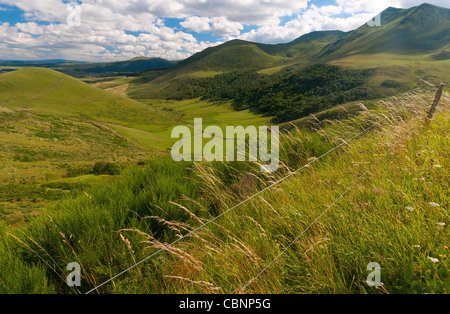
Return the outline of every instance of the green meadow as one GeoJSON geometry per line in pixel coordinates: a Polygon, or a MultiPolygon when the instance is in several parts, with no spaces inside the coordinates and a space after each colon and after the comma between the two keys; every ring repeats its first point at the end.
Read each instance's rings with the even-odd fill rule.
{"type": "Polygon", "coordinates": [[[33,68],[24,68],[17,71],[0,75],[0,97],[2,105],[0,109],[0,152],[0,184],[11,190],[0,201],[1,214],[0,219],[12,226],[22,226],[29,216],[34,216],[51,203],[79,190],[79,183],[72,188],[74,177],[85,176],[84,185],[97,182],[97,177],[92,174],[94,163],[104,161],[114,164],[123,169],[132,165],[148,163],[149,158],[167,154],[177,139],[171,139],[172,127],[179,125],[192,126],[195,117],[204,117],[204,126],[211,125],[225,126],[239,123],[243,125],[267,125],[270,119],[247,111],[234,111],[228,103],[215,103],[197,99],[181,101],[149,100],[134,100],[110,90],[127,82],[126,78],[118,77],[85,79],[89,84],[49,69],[33,68]],[[43,184],[61,184],[64,188],[55,188],[56,192],[48,193],[43,184]],[[16,195],[16,199],[12,201],[11,195],[16,195]],[[29,195],[25,197],[25,191],[29,191],[29,195]]]}
{"type": "Polygon", "coordinates": [[[438,113],[427,127],[424,122],[424,114],[435,93],[418,90],[381,102],[372,109],[367,109],[340,121],[324,120],[320,130],[292,129],[281,138],[283,168],[280,172],[266,175],[260,173],[256,164],[242,163],[175,163],[169,158],[154,158],[144,165],[130,166],[116,179],[107,184],[99,178],[98,183],[82,184],[64,200],[57,202],[31,217],[24,228],[2,228],[0,252],[3,269],[0,290],[9,293],[82,293],[91,290],[118,273],[227,210],[234,205],[342,143],[346,144],[218,220],[98,289],[93,293],[446,293],[450,287],[447,260],[450,245],[447,225],[449,221],[448,168],[449,95],[445,92],[438,113]],[[66,264],[75,261],[82,266],[82,287],[70,289],[66,284],[66,264]],[[381,287],[370,287],[365,283],[369,273],[366,267],[371,261],[381,264],[381,287]],[[295,242],[258,278],[252,280],[296,238],[295,242]],[[374,125],[374,129],[355,137],[362,129],[374,125]]]}

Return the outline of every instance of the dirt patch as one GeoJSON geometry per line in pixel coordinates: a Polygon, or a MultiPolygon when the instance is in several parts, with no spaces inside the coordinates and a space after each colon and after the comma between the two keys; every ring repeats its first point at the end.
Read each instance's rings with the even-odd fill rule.
{"type": "Polygon", "coordinates": [[[117,95],[126,96],[126,91],[128,90],[129,86],[129,84],[124,84],[115,87],[104,89],[107,91],[117,95]]]}

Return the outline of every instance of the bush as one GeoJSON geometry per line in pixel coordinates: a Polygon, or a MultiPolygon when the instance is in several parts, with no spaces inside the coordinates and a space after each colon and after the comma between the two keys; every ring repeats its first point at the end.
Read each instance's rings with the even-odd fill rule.
{"type": "Polygon", "coordinates": [[[67,170],[67,177],[76,177],[84,175],[90,174],[94,171],[93,170],[92,166],[86,165],[78,165],[76,166],[69,166],[67,170]]]}
{"type": "Polygon", "coordinates": [[[108,162],[102,161],[98,161],[100,162],[96,162],[93,168],[93,174],[98,175],[119,175],[121,172],[121,168],[119,165],[108,162]]]}
{"type": "Polygon", "coordinates": [[[383,87],[390,88],[398,88],[400,85],[400,83],[394,80],[392,80],[388,79],[381,83],[382,88],[383,87]]]}
{"type": "Polygon", "coordinates": [[[28,264],[22,260],[22,259],[12,247],[11,242],[15,241],[13,237],[8,238],[0,222],[0,267],[2,270],[0,273],[0,294],[48,294],[57,292],[49,282],[44,268],[35,264],[28,264]]]}

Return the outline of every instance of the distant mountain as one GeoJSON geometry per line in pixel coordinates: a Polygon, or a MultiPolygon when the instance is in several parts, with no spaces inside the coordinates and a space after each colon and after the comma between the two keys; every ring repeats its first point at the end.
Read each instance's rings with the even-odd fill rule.
{"type": "MultiPolygon", "coordinates": [[[[170,70],[180,73],[188,73],[196,71],[228,71],[248,69],[261,69],[291,64],[299,60],[316,62],[338,58],[348,54],[363,53],[372,53],[419,54],[426,54],[450,48],[450,9],[440,7],[427,4],[422,5],[408,9],[399,9],[390,7],[381,13],[381,26],[370,27],[367,23],[352,32],[332,31],[317,31],[302,36],[289,43],[272,45],[256,43],[239,40],[232,40],[221,45],[204,50],[181,62],[170,70]]],[[[439,54],[441,58],[447,54],[439,54]]]]}
{"type": "Polygon", "coordinates": [[[71,64],[66,64],[52,68],[66,74],[76,77],[95,76],[104,76],[127,75],[144,71],[166,69],[171,67],[178,62],[157,58],[151,58],[140,57],[125,61],[101,63],[71,64]]]}
{"type": "Polygon", "coordinates": [[[142,98],[150,97],[163,98],[174,98],[185,97],[187,92],[191,95],[195,95],[196,91],[188,92],[192,87],[188,87],[193,79],[200,78],[206,78],[225,73],[236,71],[257,71],[265,69],[282,68],[299,62],[304,63],[312,62],[313,55],[330,43],[347,34],[340,31],[325,31],[323,32],[315,32],[301,37],[290,43],[273,45],[255,43],[242,40],[233,40],[217,46],[208,48],[182,61],[158,75],[147,75],[136,81],[139,86],[132,93],[133,97],[142,98]],[[188,90],[183,90],[186,86],[188,90]]]}
{"type": "Polygon", "coordinates": [[[158,70],[167,69],[177,63],[176,61],[170,61],[159,58],[154,58],[138,57],[125,61],[96,63],[91,63],[79,61],[71,61],[58,59],[56,60],[20,61],[10,60],[0,61],[0,66],[9,67],[35,67],[50,68],[74,77],[99,76],[129,75],[140,72],[152,70],[158,70]]]}
{"type": "Polygon", "coordinates": [[[48,60],[0,60],[0,65],[5,66],[11,65],[9,66],[18,65],[27,65],[32,66],[39,65],[52,64],[73,63],[88,63],[84,61],[76,61],[61,59],[50,59],[48,60]]]}

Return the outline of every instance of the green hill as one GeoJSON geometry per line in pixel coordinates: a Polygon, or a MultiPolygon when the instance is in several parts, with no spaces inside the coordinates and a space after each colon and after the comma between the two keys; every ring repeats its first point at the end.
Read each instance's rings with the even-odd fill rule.
{"type": "Polygon", "coordinates": [[[243,68],[250,69],[259,69],[274,65],[281,64],[284,58],[273,56],[264,51],[253,43],[239,40],[233,40],[217,47],[209,48],[181,62],[174,70],[178,70],[182,69],[187,72],[194,71],[227,71],[238,70],[243,68]]]}
{"type": "Polygon", "coordinates": [[[4,107],[13,108],[28,108],[34,112],[57,116],[67,116],[88,118],[97,120],[121,123],[143,124],[158,123],[166,118],[163,112],[126,97],[122,97],[91,86],[79,80],[55,71],[43,68],[24,68],[16,71],[0,75],[0,101],[4,107]]]}
{"type": "MultiPolygon", "coordinates": [[[[19,70],[0,75],[0,103],[6,108],[35,115],[50,121],[55,121],[59,119],[65,119],[75,123],[87,123],[114,134],[138,147],[141,151],[152,152],[164,151],[169,147],[171,142],[169,128],[178,122],[180,117],[178,113],[156,108],[138,101],[94,87],[70,76],[46,68],[24,68],[19,70]]],[[[33,142],[38,146],[39,142],[33,142]]]]}
{"type": "MultiPolygon", "coordinates": [[[[209,79],[232,72],[245,72],[278,73],[282,68],[289,69],[299,63],[304,65],[312,62],[313,56],[325,46],[338,38],[342,37],[345,33],[336,31],[328,32],[315,32],[301,37],[291,43],[274,45],[259,44],[241,40],[233,40],[221,45],[204,50],[179,63],[160,75],[146,76],[150,79],[143,77],[131,82],[130,96],[137,99],[150,98],[161,98],[180,99],[204,96],[201,90],[191,84],[197,79],[209,79]]],[[[255,80],[256,84],[266,80],[265,78],[255,80]]]]}
{"type": "Polygon", "coordinates": [[[350,54],[354,54],[367,53],[371,54],[380,53],[390,53],[406,55],[416,55],[432,53],[444,48],[448,47],[450,40],[450,9],[443,8],[427,4],[422,5],[408,9],[403,9],[389,8],[381,13],[381,26],[370,27],[366,24],[351,32],[334,43],[330,44],[321,51],[319,57],[327,60],[334,59],[350,54]]]}
{"type": "Polygon", "coordinates": [[[164,74],[154,80],[155,84],[173,79],[185,75],[191,75],[195,77],[205,77],[216,75],[225,72],[247,70],[260,70],[288,65],[295,63],[292,59],[310,59],[321,49],[328,44],[334,42],[346,34],[340,31],[323,31],[321,32],[313,32],[300,37],[289,43],[272,45],[255,43],[242,40],[232,40],[223,44],[214,47],[208,48],[180,62],[171,68],[164,74]]]}
{"type": "Polygon", "coordinates": [[[130,91],[130,95],[135,98],[185,98],[179,95],[178,91],[182,91],[182,86],[187,83],[192,79],[213,77],[216,75],[232,71],[239,71],[245,69],[254,71],[281,65],[287,60],[284,57],[271,55],[259,48],[256,44],[239,40],[234,40],[218,46],[206,49],[182,61],[168,70],[155,77],[151,77],[147,83],[145,79],[137,79],[133,82],[130,91]],[[140,83],[144,80],[144,84],[140,83]]]}

